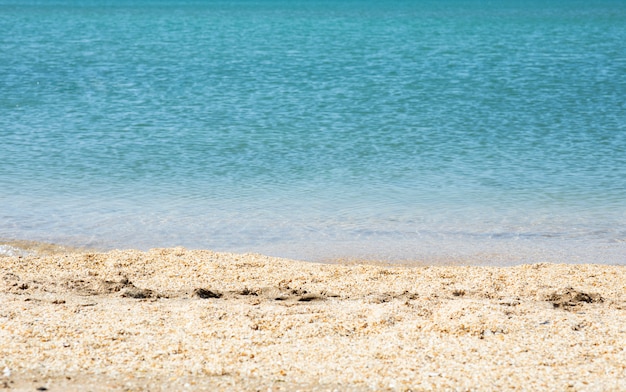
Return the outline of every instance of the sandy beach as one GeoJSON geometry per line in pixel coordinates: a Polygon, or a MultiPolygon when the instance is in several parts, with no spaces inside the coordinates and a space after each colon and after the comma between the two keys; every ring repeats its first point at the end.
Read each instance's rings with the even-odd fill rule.
{"type": "Polygon", "coordinates": [[[624,391],[626,384],[626,267],[601,265],[535,264],[510,267],[450,266],[392,266],[357,264],[315,264],[249,254],[243,255],[174,249],[96,253],[62,251],[0,257],[0,390],[98,391],[241,390],[250,391],[487,390],[624,391]]]}

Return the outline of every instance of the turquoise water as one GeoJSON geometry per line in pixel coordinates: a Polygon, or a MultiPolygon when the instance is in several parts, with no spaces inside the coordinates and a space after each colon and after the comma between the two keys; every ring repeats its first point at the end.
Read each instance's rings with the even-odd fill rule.
{"type": "Polygon", "coordinates": [[[454,258],[501,264],[529,261],[626,263],[626,5],[621,1],[360,1],[266,0],[202,1],[0,1],[0,238],[16,238],[111,249],[174,246],[267,254],[313,260],[343,257],[434,261],[454,258]]]}

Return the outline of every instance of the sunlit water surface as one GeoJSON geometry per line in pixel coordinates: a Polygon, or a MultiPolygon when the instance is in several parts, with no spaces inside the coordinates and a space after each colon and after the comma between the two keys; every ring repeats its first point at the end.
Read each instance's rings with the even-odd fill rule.
{"type": "Polygon", "coordinates": [[[0,1],[0,236],[106,249],[178,246],[240,252],[256,252],[315,261],[342,258],[473,262],[503,264],[544,261],[626,263],[626,9],[621,1],[484,2],[468,1],[250,1],[0,1]]]}

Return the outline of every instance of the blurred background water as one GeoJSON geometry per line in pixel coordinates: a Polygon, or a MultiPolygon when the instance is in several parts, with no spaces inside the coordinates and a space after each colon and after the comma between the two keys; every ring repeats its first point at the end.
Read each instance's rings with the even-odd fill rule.
{"type": "Polygon", "coordinates": [[[626,9],[621,1],[480,1],[256,0],[16,1],[0,0],[0,238],[17,238],[107,249],[175,246],[276,255],[318,261],[344,257],[395,260],[471,260],[501,264],[532,261],[626,263],[626,9]]]}

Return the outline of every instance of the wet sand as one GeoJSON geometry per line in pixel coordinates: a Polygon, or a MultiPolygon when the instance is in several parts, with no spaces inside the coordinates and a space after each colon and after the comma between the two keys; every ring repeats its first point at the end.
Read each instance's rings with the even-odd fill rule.
{"type": "Polygon", "coordinates": [[[253,255],[228,254],[177,248],[140,251],[114,251],[106,253],[57,252],[0,257],[0,390],[101,391],[152,390],[258,390],[351,391],[384,390],[495,390],[624,391],[626,386],[626,267],[621,266],[550,264],[537,264],[509,267],[447,266],[404,266],[317,264],[253,255]]]}

